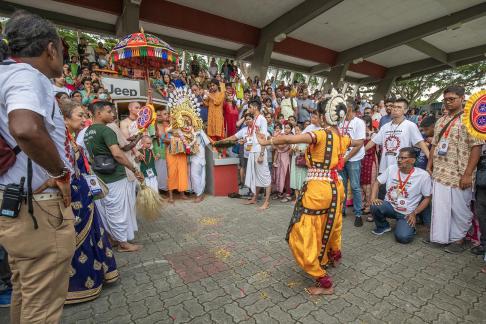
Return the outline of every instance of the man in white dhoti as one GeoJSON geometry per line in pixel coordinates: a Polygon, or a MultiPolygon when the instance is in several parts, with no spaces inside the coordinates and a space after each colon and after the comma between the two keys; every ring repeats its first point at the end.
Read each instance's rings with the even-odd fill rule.
{"type": "MultiPolygon", "coordinates": [[[[129,116],[121,121],[119,129],[113,122],[107,126],[113,129],[117,135],[120,147],[124,148],[129,142],[140,134],[137,124],[138,113],[141,109],[140,103],[136,102],[132,102],[128,104],[129,116]]],[[[130,210],[133,210],[129,218],[129,228],[135,232],[138,231],[138,227],[135,210],[137,187],[138,189],[139,183],[134,174],[128,169],[126,169],[128,184],[130,192],[128,202],[130,210]]],[[[140,169],[139,161],[143,158],[141,153],[137,150],[142,146],[137,142],[136,144],[128,149],[123,150],[125,155],[132,165],[136,166],[139,171],[140,169]]],[[[115,120],[118,116],[114,116],[115,120]]]]}
{"type": "Polygon", "coordinates": [[[200,131],[195,132],[196,142],[199,147],[197,153],[190,156],[190,173],[191,185],[192,189],[196,195],[196,199],[193,201],[196,203],[203,201],[206,182],[206,169],[205,150],[206,146],[212,142],[203,130],[198,130],[200,131]]]}
{"type": "Polygon", "coordinates": [[[481,152],[481,146],[485,142],[476,139],[469,135],[462,121],[462,109],[465,98],[465,89],[460,86],[450,86],[444,90],[444,104],[447,114],[438,120],[435,127],[435,133],[432,144],[431,155],[427,167],[429,171],[433,169],[433,198],[430,241],[442,244],[450,244],[444,251],[451,253],[458,253],[464,250],[464,238],[470,227],[473,215],[470,206],[472,195],[473,179],[475,179],[476,168],[481,152]]]}
{"type": "Polygon", "coordinates": [[[117,137],[114,131],[105,125],[113,121],[112,103],[99,101],[90,106],[94,122],[86,131],[84,141],[89,153],[93,171],[107,184],[109,191],[106,197],[101,200],[101,208],[100,212],[104,223],[113,240],[119,244],[118,250],[121,252],[130,252],[139,250],[140,246],[127,242],[134,238],[134,233],[130,219],[134,213],[134,205],[131,200],[136,198],[132,196],[132,189],[127,177],[125,167],[129,169],[135,175],[138,180],[143,181],[143,176],[140,172],[127,158],[120,148],[117,137]]]}
{"type": "Polygon", "coordinates": [[[271,180],[271,175],[268,163],[267,150],[258,143],[257,134],[260,133],[268,135],[267,122],[265,118],[261,113],[261,104],[259,100],[251,100],[248,105],[248,109],[254,118],[252,125],[248,126],[246,133],[240,131],[234,135],[222,141],[246,139],[246,144],[245,148],[249,151],[245,180],[245,185],[253,192],[253,198],[245,204],[256,204],[259,191],[260,188],[265,188],[265,201],[259,208],[259,210],[264,210],[270,208],[271,180]]]}

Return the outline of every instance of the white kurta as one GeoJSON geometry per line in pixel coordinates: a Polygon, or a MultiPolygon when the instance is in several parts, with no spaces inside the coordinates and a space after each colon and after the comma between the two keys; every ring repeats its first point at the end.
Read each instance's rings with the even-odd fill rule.
{"type": "Polygon", "coordinates": [[[190,156],[190,181],[192,189],[197,196],[201,196],[205,191],[206,179],[206,169],[205,150],[206,146],[211,142],[203,130],[196,132],[196,138],[199,145],[199,151],[197,154],[190,156]]]}
{"type": "Polygon", "coordinates": [[[472,197],[472,189],[463,190],[444,185],[434,180],[433,187],[433,194],[432,213],[430,235],[430,241],[442,244],[448,244],[463,239],[470,228],[473,214],[470,208],[472,197]]]}
{"type": "Polygon", "coordinates": [[[108,195],[97,204],[103,223],[113,239],[119,242],[126,242],[134,239],[134,231],[137,231],[137,227],[135,211],[135,198],[136,182],[131,182],[124,178],[124,179],[111,183],[107,183],[109,191],[108,195]]]}

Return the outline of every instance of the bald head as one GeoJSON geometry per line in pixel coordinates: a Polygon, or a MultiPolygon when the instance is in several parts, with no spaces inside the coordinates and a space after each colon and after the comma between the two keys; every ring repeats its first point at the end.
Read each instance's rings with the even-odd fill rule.
{"type": "Polygon", "coordinates": [[[129,113],[131,118],[137,118],[138,116],[138,112],[140,111],[141,107],[140,103],[138,102],[130,102],[128,106],[129,113]]]}

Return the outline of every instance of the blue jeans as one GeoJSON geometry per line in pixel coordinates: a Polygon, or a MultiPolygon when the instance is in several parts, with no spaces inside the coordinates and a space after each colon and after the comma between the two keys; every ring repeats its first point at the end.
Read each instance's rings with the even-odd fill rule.
{"type": "Polygon", "coordinates": [[[347,184],[349,179],[352,192],[353,196],[353,207],[355,216],[360,217],[362,214],[362,194],[360,181],[361,167],[361,161],[347,161],[343,169],[340,173],[343,180],[344,188],[346,197],[343,203],[343,210],[345,210],[346,203],[347,197],[347,191],[348,187],[347,184]]]}
{"type": "Polygon", "coordinates": [[[384,201],[380,206],[371,205],[371,212],[373,216],[376,227],[379,231],[383,230],[390,227],[390,225],[386,219],[386,217],[396,219],[396,226],[394,231],[394,235],[396,239],[399,243],[406,244],[411,242],[415,234],[415,228],[411,227],[407,222],[405,218],[406,215],[396,212],[390,202],[384,201]]]}

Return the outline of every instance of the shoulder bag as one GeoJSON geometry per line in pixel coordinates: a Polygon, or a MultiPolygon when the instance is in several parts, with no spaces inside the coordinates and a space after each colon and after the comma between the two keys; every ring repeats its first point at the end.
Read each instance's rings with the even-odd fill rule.
{"type": "MultiPolygon", "coordinates": [[[[96,173],[107,175],[113,174],[116,170],[118,164],[115,160],[112,155],[102,154],[98,155],[94,155],[93,153],[94,147],[94,142],[93,145],[93,149],[89,152],[90,154],[91,164],[92,170],[96,173]]],[[[88,133],[89,129],[89,127],[87,131],[88,133]]]]}

